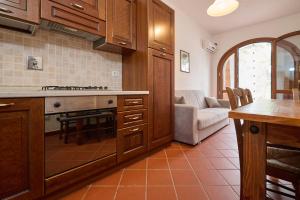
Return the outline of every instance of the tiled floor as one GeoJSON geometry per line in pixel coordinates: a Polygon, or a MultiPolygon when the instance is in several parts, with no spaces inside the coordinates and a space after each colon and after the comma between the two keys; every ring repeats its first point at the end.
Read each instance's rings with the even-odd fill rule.
{"type": "Polygon", "coordinates": [[[147,158],[117,172],[109,176],[95,182],[63,198],[63,200],[144,200],[227,200],[239,200],[239,185],[240,181],[238,153],[234,129],[232,123],[200,144],[194,147],[176,143],[147,158]]]}

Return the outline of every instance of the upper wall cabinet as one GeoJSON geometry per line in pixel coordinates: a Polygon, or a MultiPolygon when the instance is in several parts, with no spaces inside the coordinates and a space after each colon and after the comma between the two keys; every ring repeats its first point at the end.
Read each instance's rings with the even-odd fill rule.
{"type": "Polygon", "coordinates": [[[100,18],[99,10],[103,9],[97,0],[63,0],[65,1],[57,0],[41,0],[41,15],[42,21],[41,26],[48,29],[52,29],[64,32],[82,37],[92,41],[98,40],[100,38],[105,36],[105,21],[100,18]]]}
{"type": "Polygon", "coordinates": [[[136,6],[136,0],[106,0],[106,38],[96,43],[95,46],[96,49],[101,49],[116,52],[120,52],[125,49],[129,49],[136,50],[136,11],[137,13],[136,6]]]}
{"type": "Polygon", "coordinates": [[[174,10],[173,10],[162,2],[158,0],[148,0],[150,1],[149,8],[149,47],[155,49],[171,54],[174,54],[174,10]]]}
{"type": "Polygon", "coordinates": [[[34,32],[35,26],[35,25],[39,23],[39,9],[40,5],[39,1],[35,0],[0,0],[0,25],[3,27],[21,31],[23,32],[30,33],[34,32]]]}

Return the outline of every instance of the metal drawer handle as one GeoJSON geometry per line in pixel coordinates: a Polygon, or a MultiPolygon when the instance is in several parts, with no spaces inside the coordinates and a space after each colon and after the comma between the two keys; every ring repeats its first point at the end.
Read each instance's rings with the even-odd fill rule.
{"type": "Polygon", "coordinates": [[[117,42],[121,45],[127,45],[127,43],[125,42],[117,42]]]}
{"type": "Polygon", "coordinates": [[[11,10],[1,7],[0,6],[0,11],[8,13],[13,13],[11,10]]]}
{"type": "Polygon", "coordinates": [[[133,117],[128,119],[132,120],[136,120],[140,118],[138,117],[133,117]]]}
{"type": "Polygon", "coordinates": [[[78,32],[78,30],[74,28],[67,27],[63,27],[67,30],[73,32],[78,32]]]}
{"type": "Polygon", "coordinates": [[[137,101],[133,101],[130,103],[134,104],[138,104],[140,102],[137,101]]]}
{"type": "Polygon", "coordinates": [[[162,51],[166,51],[166,48],[161,48],[162,51]]]}
{"type": "Polygon", "coordinates": [[[161,56],[166,56],[166,53],[161,53],[161,56]]]}
{"type": "Polygon", "coordinates": [[[13,106],[16,104],[14,103],[9,103],[7,104],[0,104],[0,108],[8,107],[13,106]]]}
{"type": "Polygon", "coordinates": [[[139,128],[135,128],[135,129],[130,130],[130,132],[136,132],[140,130],[139,128]]]}
{"type": "Polygon", "coordinates": [[[75,8],[79,9],[84,10],[84,7],[80,5],[75,3],[71,3],[71,7],[72,6],[75,8]]]}

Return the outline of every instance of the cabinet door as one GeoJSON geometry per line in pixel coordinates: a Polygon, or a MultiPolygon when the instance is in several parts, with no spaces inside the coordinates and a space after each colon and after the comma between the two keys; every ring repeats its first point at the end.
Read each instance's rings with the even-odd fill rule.
{"type": "Polygon", "coordinates": [[[127,48],[136,50],[136,0],[107,0],[107,41],[116,45],[127,48]]]}
{"type": "Polygon", "coordinates": [[[147,151],[147,139],[148,135],[147,124],[143,124],[145,125],[135,126],[130,128],[118,130],[117,147],[117,159],[119,163],[135,157],[144,153],[147,151]]]}
{"type": "Polygon", "coordinates": [[[170,54],[174,54],[174,10],[173,10],[159,0],[148,0],[150,1],[149,8],[149,47],[165,52],[170,54]]]}
{"type": "Polygon", "coordinates": [[[32,23],[39,23],[39,8],[40,6],[39,1],[35,0],[0,0],[0,15],[5,16],[7,16],[15,18],[19,20],[26,21],[32,23]]]}
{"type": "Polygon", "coordinates": [[[153,109],[149,108],[150,113],[148,119],[152,122],[149,131],[149,144],[150,149],[151,149],[169,142],[173,139],[173,130],[174,96],[174,58],[173,56],[153,49],[149,49],[149,77],[152,77],[150,83],[150,106],[151,104],[153,109]]]}
{"type": "Polygon", "coordinates": [[[98,0],[63,0],[50,0],[52,1],[66,6],[70,8],[79,12],[86,13],[84,14],[90,15],[97,18],[99,17],[98,6],[98,0]]]}
{"type": "Polygon", "coordinates": [[[8,198],[9,199],[36,199],[43,195],[44,171],[44,153],[43,149],[44,119],[44,100],[39,98],[35,99],[0,99],[0,170],[0,199],[8,198]]]}

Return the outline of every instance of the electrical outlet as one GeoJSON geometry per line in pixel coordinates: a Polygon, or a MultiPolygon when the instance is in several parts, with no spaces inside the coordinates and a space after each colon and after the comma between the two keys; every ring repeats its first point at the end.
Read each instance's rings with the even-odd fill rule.
{"type": "Polygon", "coordinates": [[[119,72],[120,71],[112,71],[112,76],[114,77],[118,77],[120,75],[119,72]]]}
{"type": "Polygon", "coordinates": [[[27,68],[31,70],[43,70],[42,59],[42,57],[32,56],[28,56],[27,59],[27,68]]]}

